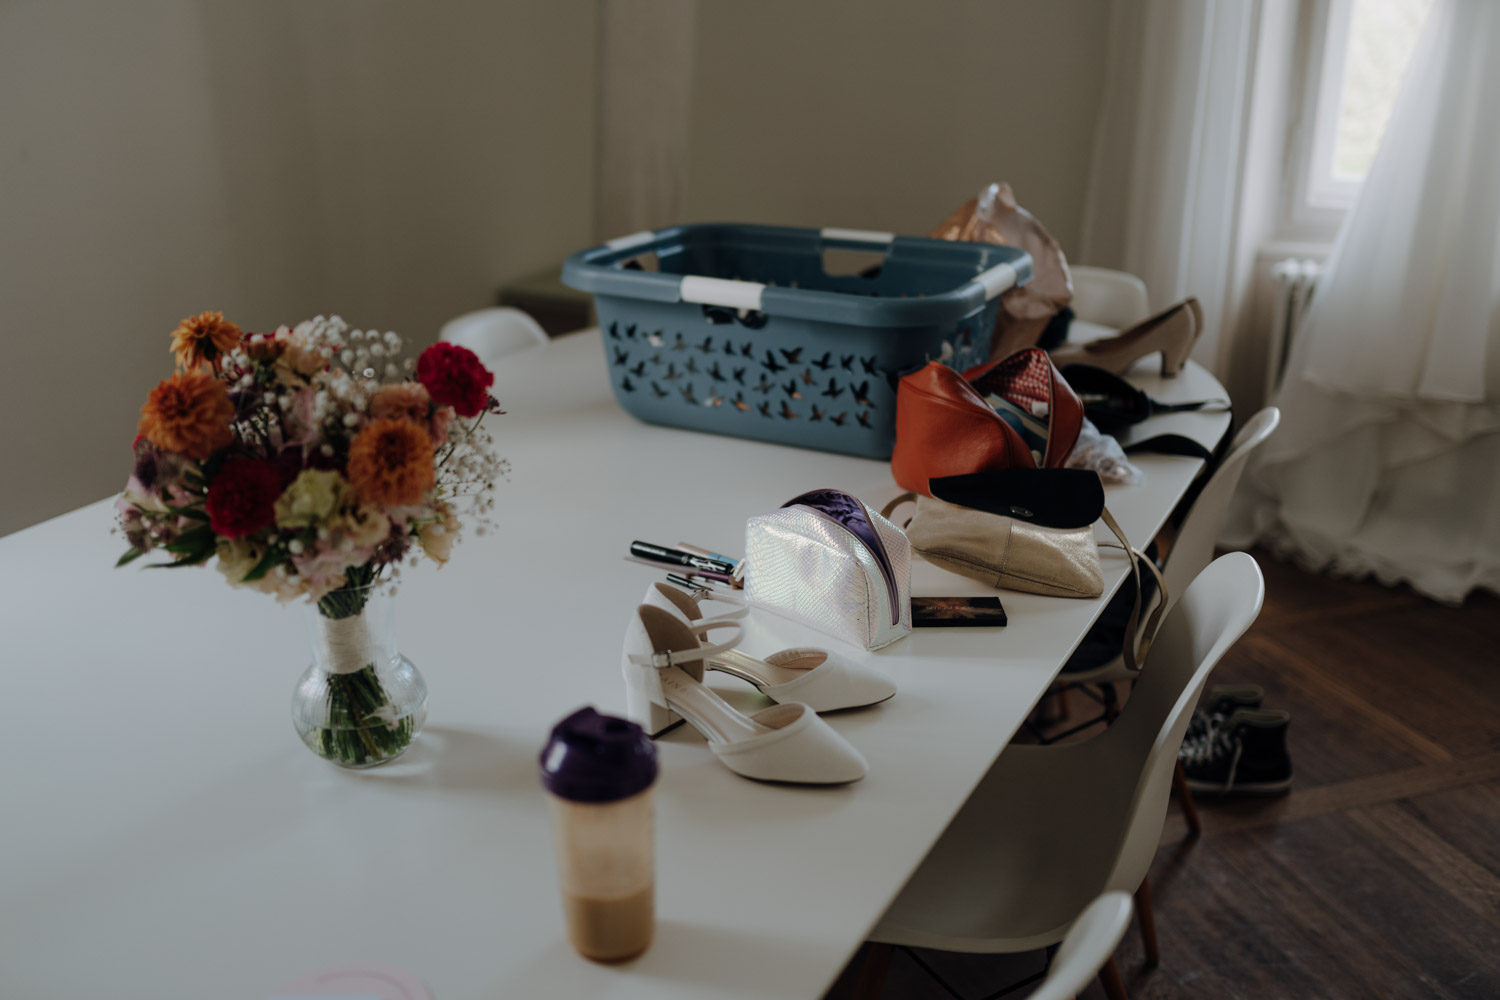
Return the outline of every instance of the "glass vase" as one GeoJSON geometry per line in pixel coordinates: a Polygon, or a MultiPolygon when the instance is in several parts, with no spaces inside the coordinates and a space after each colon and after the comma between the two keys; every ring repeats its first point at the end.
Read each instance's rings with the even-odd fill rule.
{"type": "Polygon", "coordinates": [[[394,639],[394,599],[388,587],[345,587],[330,593],[304,613],[314,661],[298,681],[292,700],[292,719],[299,736],[314,753],[345,768],[369,768],[399,757],[420,731],[426,716],[427,686],[417,667],[397,650],[394,639]]]}

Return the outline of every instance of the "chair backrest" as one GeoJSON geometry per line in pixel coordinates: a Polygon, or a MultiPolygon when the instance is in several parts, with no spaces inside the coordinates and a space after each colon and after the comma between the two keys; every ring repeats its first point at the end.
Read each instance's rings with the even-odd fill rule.
{"type": "Polygon", "coordinates": [[[1173,770],[1192,710],[1214,666],[1257,618],[1264,596],[1263,576],[1253,556],[1236,551],[1216,559],[1187,587],[1158,632],[1147,667],[1141,672],[1117,720],[1092,742],[1101,741],[1098,757],[1111,773],[1100,778],[1114,788],[1130,791],[1115,862],[1104,888],[1133,891],[1145,876],[1161,836],[1173,770]]]}
{"type": "Polygon", "coordinates": [[[1276,430],[1280,417],[1277,407],[1267,407],[1254,415],[1237,434],[1227,455],[1199,494],[1184,520],[1169,552],[1163,570],[1169,598],[1173,599],[1187,588],[1212,559],[1215,542],[1222,530],[1228,507],[1251,453],[1276,430]]]}
{"type": "Polygon", "coordinates": [[[1122,271],[1079,265],[1070,265],[1073,290],[1072,308],[1076,317],[1083,321],[1121,330],[1132,326],[1149,316],[1149,301],[1146,286],[1140,278],[1122,271]]]}
{"type": "Polygon", "coordinates": [[[1091,903],[1073,924],[1054,956],[1046,979],[1030,996],[1029,1000],[1068,1000],[1083,992],[1093,978],[1112,956],[1127,927],[1132,910],[1131,896],[1117,891],[1103,894],[1091,903]]]}
{"type": "Polygon", "coordinates": [[[504,356],[545,342],[549,339],[542,327],[524,311],[509,307],[496,307],[469,313],[451,320],[442,327],[439,339],[472,350],[488,368],[493,370],[504,356]]]}

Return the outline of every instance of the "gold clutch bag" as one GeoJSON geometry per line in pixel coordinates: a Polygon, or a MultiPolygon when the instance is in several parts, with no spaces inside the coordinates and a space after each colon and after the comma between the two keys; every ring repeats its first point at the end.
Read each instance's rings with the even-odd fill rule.
{"type": "MultiPolygon", "coordinates": [[[[1058,597],[1095,598],[1103,593],[1103,573],[1093,525],[1101,518],[1132,557],[1132,572],[1138,575],[1143,563],[1162,581],[1152,562],[1132,548],[1105,506],[1103,489],[1097,474],[1089,470],[1008,470],[930,479],[931,497],[907,492],[888,503],[882,513],[888,519],[900,504],[915,499],[916,511],[904,528],[912,549],[928,562],[997,588],[1058,597]]],[[[1167,600],[1163,586],[1160,600],[1141,633],[1138,655],[1143,658],[1167,600]]],[[[1140,610],[1138,597],[1126,634],[1136,636],[1140,610]]],[[[1135,642],[1124,651],[1128,665],[1136,670],[1135,642]]]]}
{"type": "Polygon", "coordinates": [[[911,545],[926,561],[997,588],[1061,597],[1093,598],[1103,593],[1103,575],[1093,527],[1048,528],[1011,516],[1001,516],[910,493],[895,502],[916,497],[917,510],[906,530],[911,545]]]}

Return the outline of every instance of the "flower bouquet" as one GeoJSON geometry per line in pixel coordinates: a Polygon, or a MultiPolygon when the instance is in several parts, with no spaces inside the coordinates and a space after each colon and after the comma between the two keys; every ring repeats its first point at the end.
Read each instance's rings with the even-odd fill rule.
{"type": "Polygon", "coordinates": [[[293,713],[305,742],[318,754],[347,766],[371,766],[404,752],[425,717],[425,684],[366,613],[372,599],[392,586],[404,559],[422,553],[442,565],[459,533],[458,506],[463,503],[486,531],[496,478],[506,470],[482,421],[500,410],[490,391],[494,377],[468,349],[441,342],[403,362],[402,341],[395,333],[351,330],[339,317],[320,317],[266,334],[247,334],[215,312],[185,319],[171,337],[178,372],[153,388],[140,414],[133,473],[117,505],[121,529],[130,545],[118,566],[158,549],[173,558],[157,565],[178,568],[216,562],[231,584],[271,594],[284,602],[303,597],[313,608],[315,664],[300,682],[293,713]]]}

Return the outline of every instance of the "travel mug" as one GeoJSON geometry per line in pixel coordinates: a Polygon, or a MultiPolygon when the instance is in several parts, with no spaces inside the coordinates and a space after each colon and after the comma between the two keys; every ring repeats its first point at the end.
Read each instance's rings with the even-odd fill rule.
{"type": "Polygon", "coordinates": [[[639,725],[584,707],[557,724],[540,756],[541,781],[549,793],[565,914],[572,944],[584,957],[604,963],[637,957],[649,947],[654,931],[654,833],[652,787],[658,772],[655,746],[639,725]]]}

